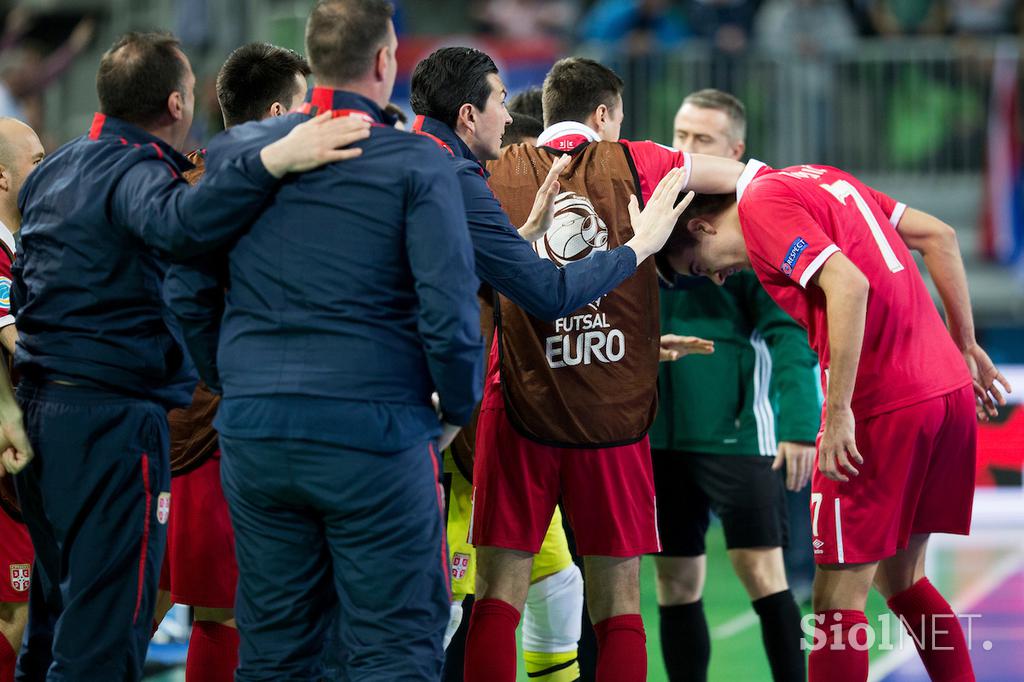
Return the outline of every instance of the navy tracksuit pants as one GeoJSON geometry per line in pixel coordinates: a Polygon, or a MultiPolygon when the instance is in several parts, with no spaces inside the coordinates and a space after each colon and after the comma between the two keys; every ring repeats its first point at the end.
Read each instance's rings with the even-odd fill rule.
{"type": "Polygon", "coordinates": [[[17,392],[35,457],[16,479],[17,490],[36,555],[30,595],[29,620],[15,678],[20,682],[62,681],[140,681],[150,635],[159,574],[165,546],[170,483],[166,410],[158,404],[91,389],[50,383],[40,386],[22,382],[17,392]]]}
{"type": "Polygon", "coordinates": [[[323,673],[323,648],[334,613],[338,613],[343,678],[350,682],[439,680],[443,657],[442,641],[449,615],[448,561],[442,522],[443,499],[438,484],[440,462],[432,441],[401,452],[375,453],[310,442],[242,439],[221,436],[223,485],[232,517],[240,576],[235,610],[241,641],[236,682],[319,680],[323,673]]]}

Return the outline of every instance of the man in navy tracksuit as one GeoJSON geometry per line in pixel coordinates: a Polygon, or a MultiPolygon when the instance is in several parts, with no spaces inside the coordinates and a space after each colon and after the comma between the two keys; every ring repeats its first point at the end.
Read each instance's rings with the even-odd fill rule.
{"type": "MultiPolygon", "coordinates": [[[[192,353],[201,373],[211,386],[222,385],[223,398],[215,425],[221,436],[223,484],[234,525],[239,573],[236,615],[241,641],[237,681],[320,679],[322,652],[330,618],[338,609],[346,680],[436,680],[440,675],[443,633],[448,619],[447,555],[443,540],[438,451],[471,416],[480,393],[482,354],[472,250],[459,188],[449,159],[431,140],[394,129],[381,109],[388,101],[395,76],[395,40],[390,4],[381,0],[321,0],[312,12],[306,29],[308,58],[317,84],[300,113],[232,128],[226,135],[240,152],[278,138],[317,111],[373,121],[359,158],[287,180],[228,256],[229,283],[215,367],[209,351],[192,353]],[[430,402],[434,391],[439,395],[438,413],[430,402]]],[[[189,282],[203,285],[202,271],[184,268],[168,279],[168,296],[186,328],[201,319],[188,292],[189,282]]]]}
{"type": "Polygon", "coordinates": [[[181,351],[165,324],[161,296],[165,257],[194,255],[227,242],[243,229],[286,171],[304,169],[338,156],[325,150],[325,118],[279,144],[237,152],[215,141],[208,154],[218,168],[201,188],[190,190],[180,175],[192,165],[178,153],[192,120],[194,75],[176,40],[165,34],[126,34],[103,56],[96,84],[101,107],[88,134],[60,148],[29,177],[20,195],[22,242],[14,272],[20,337],[15,360],[22,377],[18,393],[35,456],[15,481],[36,554],[28,627],[17,673],[17,680],[140,680],[149,635],[170,500],[166,409],[189,403],[192,387],[181,351]]]}

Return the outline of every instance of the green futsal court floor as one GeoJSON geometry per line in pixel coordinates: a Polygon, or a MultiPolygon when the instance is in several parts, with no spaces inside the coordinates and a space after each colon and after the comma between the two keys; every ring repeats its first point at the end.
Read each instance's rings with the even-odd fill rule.
{"type": "MultiPolygon", "coordinates": [[[[1021,682],[1024,678],[1024,576],[1024,532],[1020,528],[979,530],[970,539],[937,537],[930,548],[929,575],[960,615],[966,633],[970,629],[972,654],[979,682],[1021,682]]],[[[707,535],[708,573],[704,597],[708,622],[712,635],[712,652],[709,676],[710,682],[763,682],[772,680],[760,636],[759,623],[727,557],[720,525],[714,524],[707,535]]],[[[882,598],[873,592],[866,612],[879,640],[871,650],[872,682],[924,682],[928,679],[917,657],[912,640],[902,634],[901,624],[890,618],[887,626],[878,619],[889,613],[882,598]]],[[[653,561],[644,559],[641,574],[642,611],[647,631],[650,682],[668,682],[661,656],[653,561]]],[[[146,678],[155,682],[179,682],[185,679],[181,669],[146,678]]],[[[520,660],[518,681],[528,680],[520,660]]],[[[809,612],[809,604],[803,604],[804,614],[809,612]]]]}

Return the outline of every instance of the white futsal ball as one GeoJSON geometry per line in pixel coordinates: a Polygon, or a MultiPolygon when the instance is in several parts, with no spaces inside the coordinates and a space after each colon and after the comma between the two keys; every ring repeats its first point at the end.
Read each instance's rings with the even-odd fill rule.
{"type": "Polygon", "coordinates": [[[560,265],[587,258],[595,251],[606,250],[609,236],[606,225],[597,213],[592,203],[585,197],[572,192],[565,192],[556,197],[552,225],[541,240],[539,251],[542,255],[560,265]]]}

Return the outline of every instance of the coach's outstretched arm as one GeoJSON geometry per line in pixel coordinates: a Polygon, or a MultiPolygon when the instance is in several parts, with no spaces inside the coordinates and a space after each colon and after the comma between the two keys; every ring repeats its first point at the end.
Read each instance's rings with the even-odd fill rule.
{"type": "MultiPolygon", "coordinates": [[[[118,184],[110,201],[113,221],[135,234],[148,245],[175,259],[184,259],[207,252],[237,237],[258,213],[281,177],[290,172],[303,172],[332,162],[359,156],[361,148],[342,149],[369,136],[369,124],[355,117],[329,118],[330,114],[324,114],[292,128],[286,136],[268,143],[237,149],[223,141],[230,132],[219,135],[211,144],[208,171],[203,181],[191,189],[159,157],[137,164],[118,184]],[[213,160],[216,153],[231,157],[218,164],[213,160]]],[[[144,147],[139,153],[150,153],[144,147]]]]}
{"type": "Polygon", "coordinates": [[[863,343],[869,288],[868,279],[842,252],[835,252],[812,277],[811,282],[821,288],[825,295],[829,340],[829,361],[824,432],[819,449],[819,468],[824,475],[833,480],[845,482],[849,480],[847,474],[854,476],[860,474],[850,460],[860,464],[864,461],[857,448],[855,440],[855,420],[851,405],[863,343]]]}
{"type": "Polygon", "coordinates": [[[927,268],[938,290],[945,312],[947,326],[954,341],[964,357],[970,371],[978,404],[977,411],[979,419],[985,421],[998,414],[998,407],[1007,403],[997,381],[1008,394],[1013,388],[994,365],[988,354],[977,344],[966,275],[954,228],[925,212],[907,208],[897,226],[898,232],[908,247],[921,253],[927,268]]]}

